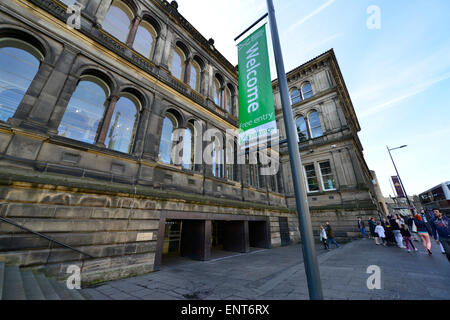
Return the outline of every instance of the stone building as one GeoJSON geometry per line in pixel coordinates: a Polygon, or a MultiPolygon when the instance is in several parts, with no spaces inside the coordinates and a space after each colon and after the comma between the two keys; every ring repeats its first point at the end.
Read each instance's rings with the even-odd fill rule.
{"type": "MultiPolygon", "coordinates": [[[[287,150],[280,148],[281,170],[274,176],[262,176],[257,165],[235,163],[220,147],[208,149],[213,158],[212,164],[198,163],[194,157],[212,145],[202,136],[209,128],[221,133],[238,128],[237,70],[216,50],[212,39],[207,40],[179,13],[176,1],[152,0],[81,0],[81,15],[77,16],[73,0],[3,0],[0,8],[0,259],[17,265],[35,267],[54,274],[64,275],[69,265],[78,264],[82,269],[82,281],[86,283],[117,278],[159,270],[169,254],[178,254],[198,260],[208,260],[215,249],[248,252],[252,246],[268,248],[298,242],[300,238],[292,188],[287,150]]],[[[360,128],[334,54],[331,50],[288,73],[294,111],[299,128],[300,146],[308,184],[308,195],[315,232],[320,224],[329,219],[339,239],[357,236],[356,216],[375,215],[378,203],[370,185],[372,177],[363,157],[361,144],[357,135],[360,128]]],[[[283,132],[277,81],[273,83],[279,128],[283,132]]]]}

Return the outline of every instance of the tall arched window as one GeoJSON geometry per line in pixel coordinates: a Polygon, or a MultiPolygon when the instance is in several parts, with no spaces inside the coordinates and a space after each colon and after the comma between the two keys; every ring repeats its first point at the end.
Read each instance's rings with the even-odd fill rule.
{"type": "Polygon", "coordinates": [[[184,133],[183,144],[183,155],[182,164],[185,169],[194,170],[194,163],[195,141],[195,133],[194,126],[190,123],[189,123],[184,133]]]}
{"type": "Polygon", "coordinates": [[[114,0],[111,5],[108,11],[102,24],[102,28],[122,42],[126,42],[131,27],[131,23],[134,17],[132,10],[121,1],[114,0]]]}
{"type": "Polygon", "coordinates": [[[199,64],[194,60],[193,59],[190,65],[190,79],[189,83],[191,88],[197,91],[201,90],[200,89],[200,83],[201,69],[199,64]]]}
{"type": "Polygon", "coordinates": [[[296,121],[297,129],[299,140],[300,142],[305,141],[309,139],[309,136],[306,122],[303,116],[299,116],[296,121]]]}
{"type": "Polygon", "coordinates": [[[301,97],[300,92],[297,88],[295,88],[291,90],[291,103],[294,104],[299,103],[301,101],[301,97]]]}
{"type": "Polygon", "coordinates": [[[313,92],[312,87],[310,83],[311,82],[306,82],[302,87],[302,93],[303,99],[307,99],[313,96],[313,92]]]}
{"type": "Polygon", "coordinates": [[[222,106],[222,92],[221,85],[220,81],[216,78],[214,80],[214,101],[216,105],[221,106],[222,106]]]}
{"type": "Polygon", "coordinates": [[[140,103],[138,99],[132,95],[124,92],[123,94],[116,103],[109,127],[105,142],[107,148],[126,153],[130,153],[132,148],[134,136],[136,129],[138,110],[140,107],[140,103]]]}
{"type": "Polygon", "coordinates": [[[319,137],[323,135],[323,133],[322,129],[318,112],[314,111],[309,114],[308,120],[310,128],[311,136],[313,138],[319,137]]]}
{"type": "Polygon", "coordinates": [[[167,114],[163,121],[163,125],[160,142],[159,153],[159,159],[163,162],[167,164],[173,163],[172,155],[173,145],[174,143],[172,138],[174,129],[177,127],[177,122],[174,116],[170,114],[167,114]]]}
{"type": "Polygon", "coordinates": [[[20,40],[9,38],[0,38],[0,121],[6,121],[12,117],[37,73],[41,62],[44,58],[42,54],[39,50],[25,42],[20,40]]]}
{"type": "Polygon", "coordinates": [[[232,95],[230,90],[227,86],[225,89],[225,101],[226,105],[225,108],[227,112],[231,113],[232,109],[232,95]]]}
{"type": "Polygon", "coordinates": [[[133,48],[144,56],[150,59],[152,58],[155,45],[155,41],[157,36],[157,33],[154,27],[150,23],[146,21],[142,21],[137,29],[135,39],[133,44],[133,48]]]}
{"type": "Polygon", "coordinates": [[[184,80],[185,64],[186,58],[184,53],[182,49],[177,46],[173,54],[172,67],[172,71],[171,71],[173,76],[182,81],[184,80]]]}
{"type": "Polygon", "coordinates": [[[217,136],[215,136],[213,145],[212,164],[212,170],[213,176],[223,178],[225,177],[225,154],[224,150],[223,145],[219,139],[223,139],[221,137],[217,136]]]}
{"type": "Polygon", "coordinates": [[[58,134],[69,138],[93,144],[95,141],[97,131],[99,124],[103,117],[106,106],[107,97],[109,96],[109,89],[105,82],[96,77],[90,76],[83,76],[70,100],[58,129],[58,134]]]}

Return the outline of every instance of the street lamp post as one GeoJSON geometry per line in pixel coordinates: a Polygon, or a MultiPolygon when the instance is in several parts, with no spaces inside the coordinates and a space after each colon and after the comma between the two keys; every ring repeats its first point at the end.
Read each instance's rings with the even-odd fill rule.
{"type": "Polygon", "coordinates": [[[408,206],[411,212],[414,213],[412,207],[413,209],[413,207],[410,202],[409,198],[407,194],[401,179],[394,161],[392,156],[391,151],[394,150],[402,148],[407,147],[407,145],[402,145],[402,146],[395,148],[390,149],[388,146],[386,146],[391,159],[393,164],[398,178],[400,183],[401,187],[402,188],[407,200],[408,206]]]}
{"type": "Polygon", "coordinates": [[[302,173],[301,174],[302,166],[298,144],[298,138],[291,105],[289,97],[289,93],[279,37],[274,8],[272,0],[267,0],[268,13],[274,53],[279,84],[283,115],[286,130],[286,134],[296,202],[299,224],[299,228],[301,235],[305,269],[307,278],[310,300],[323,300],[323,295],[317,258],[315,248],[309,209],[306,192],[304,188],[302,173]]]}

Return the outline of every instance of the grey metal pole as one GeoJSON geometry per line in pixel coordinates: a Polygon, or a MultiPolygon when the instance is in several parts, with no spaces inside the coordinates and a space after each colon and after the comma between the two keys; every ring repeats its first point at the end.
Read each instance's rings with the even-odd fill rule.
{"type": "Polygon", "coordinates": [[[391,159],[393,164],[398,178],[401,186],[405,194],[407,201],[409,209],[413,215],[414,213],[414,212],[412,208],[413,207],[410,202],[409,198],[407,194],[401,179],[394,161],[392,155],[390,151],[391,151],[388,146],[386,146],[391,159]]]}
{"type": "Polygon", "coordinates": [[[323,296],[317,258],[315,248],[309,209],[306,192],[302,182],[303,178],[301,173],[302,167],[297,139],[297,133],[290,101],[286,76],[280,43],[274,8],[272,0],[267,0],[270,27],[278,77],[282,105],[283,115],[286,131],[291,168],[299,222],[299,227],[301,235],[304,261],[310,299],[313,300],[322,300],[323,296]]]}

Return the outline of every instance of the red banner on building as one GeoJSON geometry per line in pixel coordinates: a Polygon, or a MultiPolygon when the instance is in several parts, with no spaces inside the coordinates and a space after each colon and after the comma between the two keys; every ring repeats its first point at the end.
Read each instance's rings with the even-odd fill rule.
{"type": "Polygon", "coordinates": [[[403,191],[402,187],[398,178],[398,176],[391,176],[392,181],[398,198],[404,198],[406,197],[403,191]]]}

